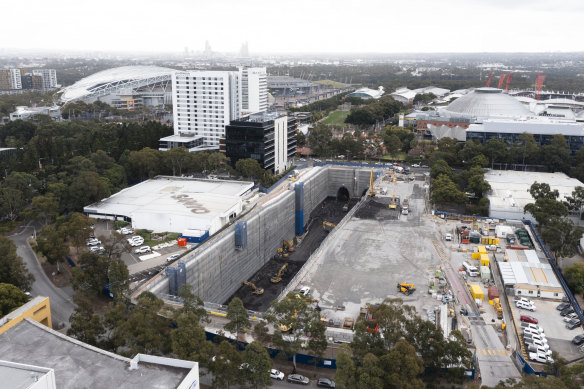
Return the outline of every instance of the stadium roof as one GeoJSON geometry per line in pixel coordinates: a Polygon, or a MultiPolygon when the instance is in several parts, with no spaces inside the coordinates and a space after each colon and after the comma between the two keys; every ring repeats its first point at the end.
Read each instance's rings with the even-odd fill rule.
{"type": "Polygon", "coordinates": [[[121,89],[134,88],[152,84],[163,81],[170,81],[174,69],[152,66],[124,66],[105,70],[91,75],[80,80],[74,84],[62,90],[61,101],[66,102],[93,97],[106,95],[121,89]]]}
{"type": "Polygon", "coordinates": [[[365,87],[357,89],[356,91],[348,95],[348,97],[352,97],[371,98],[377,99],[381,97],[382,96],[384,92],[384,88],[380,86],[378,89],[372,89],[365,87]]]}
{"type": "Polygon", "coordinates": [[[460,97],[448,105],[442,112],[442,114],[447,114],[470,117],[476,117],[485,118],[494,117],[517,118],[534,116],[534,114],[530,111],[517,100],[507,94],[503,94],[501,89],[493,88],[478,88],[472,92],[460,97]]]}

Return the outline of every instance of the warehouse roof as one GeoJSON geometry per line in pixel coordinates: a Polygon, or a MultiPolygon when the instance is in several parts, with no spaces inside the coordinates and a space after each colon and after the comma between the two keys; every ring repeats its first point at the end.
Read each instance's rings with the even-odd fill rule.
{"type": "Polygon", "coordinates": [[[76,340],[33,321],[28,318],[0,336],[0,355],[12,362],[40,366],[54,370],[57,387],[62,389],[75,388],[134,388],[138,389],[147,388],[177,388],[185,381],[193,382],[198,379],[198,370],[196,363],[167,358],[159,358],[159,363],[143,363],[139,360],[126,358],[97,348],[76,340]],[[193,379],[192,369],[197,371],[193,379]],[[131,367],[136,363],[135,368],[131,367]]]}
{"type": "Polygon", "coordinates": [[[584,136],[584,124],[580,123],[571,123],[563,121],[555,121],[544,118],[540,118],[533,120],[518,121],[504,120],[499,120],[485,121],[480,124],[471,124],[466,132],[504,133],[520,134],[527,132],[536,135],[550,135],[561,134],[567,136],[584,136]]]}

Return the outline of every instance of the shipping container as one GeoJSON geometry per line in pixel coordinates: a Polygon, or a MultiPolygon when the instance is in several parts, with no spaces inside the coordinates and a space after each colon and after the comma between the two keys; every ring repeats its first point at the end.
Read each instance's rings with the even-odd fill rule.
{"type": "Polygon", "coordinates": [[[484,294],[480,285],[470,285],[470,292],[473,299],[483,301],[484,297],[484,294]]]}
{"type": "Polygon", "coordinates": [[[499,292],[496,286],[492,286],[488,288],[488,299],[491,300],[496,299],[494,298],[499,298],[499,292]]]}
{"type": "Polygon", "coordinates": [[[480,266],[480,272],[481,280],[484,281],[489,281],[491,276],[489,267],[485,266],[480,266]]]}

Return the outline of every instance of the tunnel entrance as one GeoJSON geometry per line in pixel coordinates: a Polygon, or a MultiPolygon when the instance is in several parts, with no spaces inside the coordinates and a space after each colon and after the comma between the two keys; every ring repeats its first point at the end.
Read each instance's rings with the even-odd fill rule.
{"type": "Polygon", "coordinates": [[[350,194],[347,188],[343,186],[338,189],[336,199],[337,197],[337,201],[342,201],[344,202],[349,201],[350,197],[350,194]]]}

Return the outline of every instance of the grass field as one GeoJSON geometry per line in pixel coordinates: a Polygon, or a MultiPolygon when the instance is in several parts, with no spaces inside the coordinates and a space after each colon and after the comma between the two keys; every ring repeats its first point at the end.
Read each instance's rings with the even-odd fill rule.
{"type": "Polygon", "coordinates": [[[338,126],[342,126],[345,125],[344,121],[347,116],[349,115],[349,111],[335,111],[330,114],[327,118],[322,121],[323,124],[329,124],[338,126]]]}
{"type": "Polygon", "coordinates": [[[381,157],[381,159],[389,161],[396,160],[396,161],[400,160],[405,160],[406,158],[406,154],[402,152],[400,152],[393,156],[389,155],[385,155],[381,157]]]}
{"type": "Polygon", "coordinates": [[[323,85],[331,87],[336,89],[351,86],[350,84],[347,84],[335,81],[329,80],[317,80],[319,81],[314,81],[314,83],[323,85]]]}

